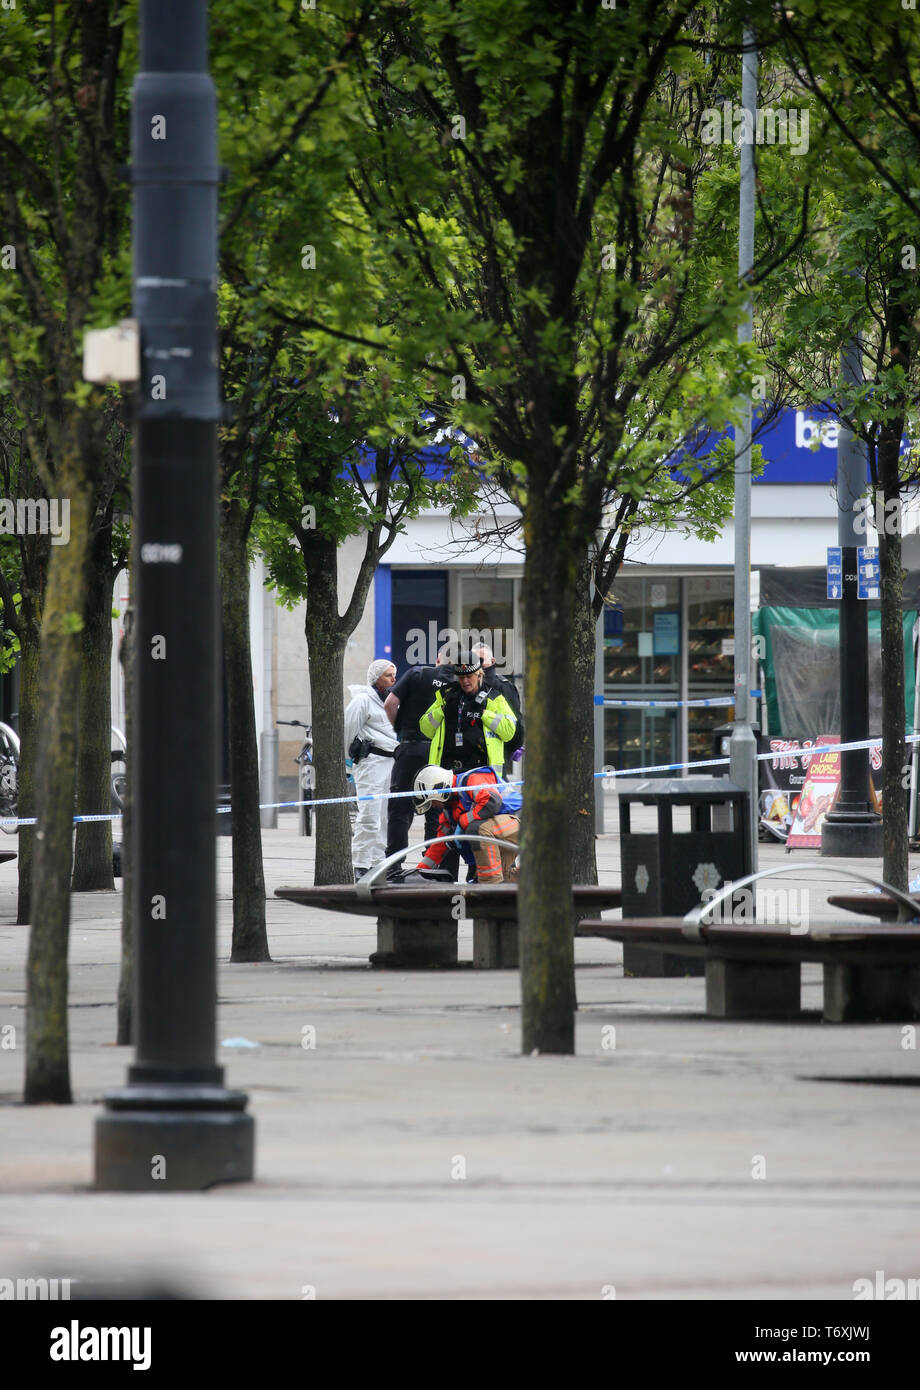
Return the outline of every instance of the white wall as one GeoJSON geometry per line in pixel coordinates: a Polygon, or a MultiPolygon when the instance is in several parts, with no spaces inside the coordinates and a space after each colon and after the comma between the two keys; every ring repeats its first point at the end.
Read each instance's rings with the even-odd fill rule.
{"type": "MultiPolygon", "coordinates": [[[[826,548],[837,544],[837,507],[833,489],[828,485],[756,486],[752,491],[751,565],[822,566],[826,563],[826,548]]],[[[711,543],[675,531],[664,533],[637,531],[626,552],[626,563],[651,565],[679,569],[698,567],[734,567],[734,524],[729,520],[720,536],[711,543]]]]}

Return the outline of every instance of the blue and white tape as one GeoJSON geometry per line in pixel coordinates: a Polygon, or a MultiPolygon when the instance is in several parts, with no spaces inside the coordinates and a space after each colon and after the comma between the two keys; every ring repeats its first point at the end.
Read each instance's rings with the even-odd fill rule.
{"type": "MultiPolygon", "coordinates": [[[[692,770],[708,767],[729,765],[730,760],[727,756],[691,762],[679,762],[624,769],[606,768],[593,774],[593,779],[622,777],[634,778],[660,772],[692,770]]],[[[358,794],[342,797],[260,804],[259,809],[295,809],[301,806],[315,807],[395,799],[420,795],[413,790],[370,794],[358,794]]],[[[883,746],[881,737],[842,744],[831,744],[788,750],[773,750],[755,755],[757,761],[791,757],[811,759],[822,753],[864,750],[883,746]]],[[[77,815],[73,819],[75,824],[119,820],[122,813],[77,815]]],[[[37,818],[12,818],[0,818],[0,826],[35,826],[37,818]]],[[[920,742],[920,734],[905,735],[905,742],[909,744],[920,742]]],[[[233,808],[225,805],[217,808],[217,814],[229,814],[233,808]]],[[[516,788],[525,786],[523,780],[511,784],[516,788]]]]}
{"type": "MultiPolygon", "coordinates": [[[[736,702],[736,696],[723,696],[690,700],[648,699],[615,699],[601,695],[594,695],[594,705],[606,708],[628,708],[632,709],[651,708],[717,708],[733,706],[736,702]]],[[[751,690],[749,694],[751,698],[760,698],[763,693],[759,690],[751,690]]]]}

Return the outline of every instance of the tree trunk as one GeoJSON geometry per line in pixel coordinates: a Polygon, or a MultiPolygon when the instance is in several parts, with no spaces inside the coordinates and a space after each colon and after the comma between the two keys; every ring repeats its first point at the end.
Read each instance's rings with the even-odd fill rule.
{"type": "Polygon", "coordinates": [[[125,760],[125,788],[121,829],[122,896],[121,959],[117,999],[117,1030],[116,1041],[118,1045],[131,1045],[134,1040],[133,1023],[135,988],[135,943],[133,913],[133,876],[134,864],[133,841],[134,751],[136,734],[134,711],[136,653],[133,598],[125,613],[123,638],[119,658],[123,667],[125,692],[125,732],[127,748],[125,760]]]}
{"type": "MultiPolygon", "coordinates": [[[[308,648],[317,799],[346,796],[344,733],[344,655],[346,638],[343,633],[338,610],[336,542],[316,532],[312,535],[304,553],[308,594],[305,627],[308,648]]],[[[351,833],[347,805],[319,807],[314,819],[316,846],[314,884],[319,885],[353,883],[353,869],[351,861],[351,833]]]]}
{"type": "Polygon", "coordinates": [[[61,495],[70,499],[71,540],[53,551],[42,625],[38,754],[36,764],[35,799],[39,817],[35,839],[33,907],[27,966],[26,1074],[24,1100],[28,1105],[44,1102],[71,1103],[67,1003],[68,977],[69,893],[72,859],[76,740],[82,645],[80,623],[90,542],[91,492],[82,460],[84,440],[70,443],[75,455],[63,461],[60,474],[61,495]]]}
{"type": "Polygon", "coordinates": [[[540,489],[532,485],[525,517],[526,554],[523,593],[526,648],[525,705],[527,712],[527,770],[522,817],[522,861],[519,903],[522,1010],[522,1053],[573,1053],[575,1001],[572,878],[571,760],[573,691],[572,668],[572,615],[576,589],[572,546],[560,532],[558,513],[544,502],[540,489]]]}
{"type": "MultiPolygon", "coordinates": [[[[879,530],[883,768],[882,773],[883,801],[883,880],[906,892],[909,878],[908,851],[908,785],[905,734],[905,673],[903,631],[903,577],[900,527],[883,525],[879,530]]],[[[900,498],[898,462],[903,419],[883,428],[879,446],[879,478],[884,502],[900,498]]]]}
{"type": "Polygon", "coordinates": [[[590,557],[585,556],[576,571],[572,640],[572,788],[571,811],[572,837],[572,881],[576,884],[597,884],[594,760],[594,705],[596,624],[592,606],[590,557]]]}
{"type": "MultiPolygon", "coordinates": [[[[37,736],[39,714],[40,632],[23,622],[20,639],[19,734],[21,742],[17,801],[19,817],[32,817],[35,813],[35,769],[37,736]]],[[[18,839],[18,890],[17,923],[21,925],[28,924],[31,919],[31,896],[35,842],[34,827],[20,827],[18,839]]]]}
{"type": "MultiPolygon", "coordinates": [[[[113,570],[110,527],[100,526],[93,537],[85,600],[79,714],[76,812],[109,814],[111,810],[111,691],[113,570]]],[[[114,891],[111,820],[77,824],[74,852],[73,891],[114,891]]]]}
{"type": "Polygon", "coordinates": [[[234,499],[222,506],[219,556],[229,733],[232,819],[233,899],[231,962],[270,961],[266,930],[265,894],[259,802],[260,791],[251,658],[249,615],[249,566],[240,503],[234,499]]]}

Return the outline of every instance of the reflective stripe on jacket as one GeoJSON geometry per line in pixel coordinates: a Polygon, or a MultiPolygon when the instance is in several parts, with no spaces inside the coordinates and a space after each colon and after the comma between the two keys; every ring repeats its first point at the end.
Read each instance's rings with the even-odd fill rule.
{"type": "MultiPolygon", "coordinates": [[[[481,716],[488,761],[496,773],[500,773],[505,759],[504,745],[515,733],[517,720],[510,706],[501,694],[489,697],[484,703],[481,716]]],[[[439,766],[444,765],[445,704],[442,691],[438,690],[433,703],[419,721],[419,727],[423,735],[431,740],[428,763],[439,766]]]]}

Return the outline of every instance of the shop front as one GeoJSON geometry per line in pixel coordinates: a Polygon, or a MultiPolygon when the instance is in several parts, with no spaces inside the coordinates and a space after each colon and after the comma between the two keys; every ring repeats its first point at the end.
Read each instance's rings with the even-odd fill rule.
{"type": "Polygon", "coordinates": [[[434,664],[439,648],[450,639],[482,640],[493,649],[496,663],[505,675],[522,679],[524,650],[521,616],[521,574],[514,573],[453,568],[420,568],[380,566],[375,577],[375,649],[392,657],[399,677],[412,665],[434,664]]]}
{"type": "Polygon", "coordinates": [[[604,723],[604,765],[628,772],[656,765],[692,762],[711,757],[714,728],[732,717],[732,706],[686,708],[686,702],[733,696],[733,579],[731,573],[681,575],[637,574],[624,570],[609,593],[604,618],[604,698],[631,702],[628,708],[606,707],[604,723]],[[674,707],[664,709],[650,702],[675,702],[674,707]]]}

